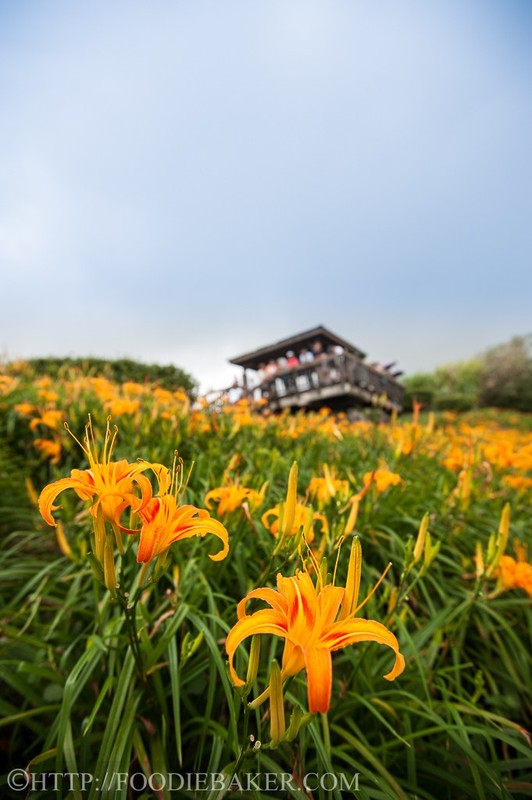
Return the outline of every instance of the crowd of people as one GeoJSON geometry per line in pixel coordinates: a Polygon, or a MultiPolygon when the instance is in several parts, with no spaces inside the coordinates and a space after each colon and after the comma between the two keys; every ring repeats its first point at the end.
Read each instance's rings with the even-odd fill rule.
{"type": "Polygon", "coordinates": [[[255,389],[255,397],[269,397],[273,386],[276,394],[281,395],[310,389],[326,382],[333,382],[339,378],[340,373],[333,365],[328,357],[341,355],[346,351],[339,345],[330,345],[325,352],[321,341],[317,340],[309,347],[304,347],[296,354],[294,350],[289,350],[282,356],[260,364],[257,373],[257,385],[255,389]],[[300,366],[305,366],[314,362],[316,368],[308,372],[293,370],[300,366]]]}
{"type": "MultiPolygon", "coordinates": [[[[330,344],[325,350],[320,340],[315,340],[310,347],[302,347],[297,354],[294,350],[289,350],[279,357],[260,363],[256,372],[256,382],[254,386],[247,385],[246,391],[251,393],[255,400],[292,394],[336,383],[342,379],[345,349],[340,345],[330,344]],[[305,371],[296,368],[313,364],[313,368],[305,371]]],[[[388,376],[395,377],[402,372],[391,372],[396,361],[383,366],[375,363],[366,366],[380,376],[379,384],[383,384],[388,376]]],[[[231,393],[231,401],[234,402],[243,395],[244,389],[235,378],[231,393]]]]}
{"type": "Polygon", "coordinates": [[[295,367],[313,362],[322,360],[325,355],[338,355],[343,354],[344,348],[338,345],[330,345],[326,353],[323,349],[321,341],[317,340],[312,344],[311,348],[303,347],[297,355],[293,350],[288,350],[285,355],[260,364],[257,373],[258,381],[259,385],[266,381],[270,380],[280,373],[285,373],[295,367]]]}

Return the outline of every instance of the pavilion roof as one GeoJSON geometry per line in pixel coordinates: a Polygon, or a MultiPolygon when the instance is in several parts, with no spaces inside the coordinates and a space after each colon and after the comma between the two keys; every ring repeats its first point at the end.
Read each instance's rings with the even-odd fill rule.
{"type": "Polygon", "coordinates": [[[298,354],[300,350],[304,348],[311,349],[313,343],[317,341],[321,343],[324,353],[330,345],[339,345],[346,351],[362,359],[367,354],[321,325],[311,329],[241,355],[230,359],[230,363],[249,369],[257,370],[262,363],[285,356],[286,352],[291,350],[298,354]]]}

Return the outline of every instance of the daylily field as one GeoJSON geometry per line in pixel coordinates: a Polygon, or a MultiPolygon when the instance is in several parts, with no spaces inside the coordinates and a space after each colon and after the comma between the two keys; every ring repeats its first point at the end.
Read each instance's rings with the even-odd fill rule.
{"type": "Polygon", "coordinates": [[[0,646],[3,772],[0,797],[129,798],[423,798],[436,800],[526,797],[532,795],[532,566],[526,549],[531,540],[532,424],[530,417],[493,410],[464,415],[415,413],[383,423],[357,422],[326,412],[272,417],[244,402],[209,407],[191,403],[185,391],[84,376],[72,369],[53,382],[21,365],[0,377],[0,503],[2,608],[0,646]]]}

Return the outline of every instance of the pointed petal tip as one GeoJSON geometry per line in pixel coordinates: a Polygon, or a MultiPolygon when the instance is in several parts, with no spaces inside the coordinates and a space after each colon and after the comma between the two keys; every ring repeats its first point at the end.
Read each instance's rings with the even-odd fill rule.
{"type": "Polygon", "coordinates": [[[390,672],[383,676],[386,680],[391,681],[395,680],[405,669],[405,660],[403,655],[397,651],[394,666],[390,672]]]}

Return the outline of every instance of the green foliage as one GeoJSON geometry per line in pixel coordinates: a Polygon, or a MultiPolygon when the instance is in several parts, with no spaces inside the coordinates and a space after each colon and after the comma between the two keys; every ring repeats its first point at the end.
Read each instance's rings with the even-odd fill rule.
{"type": "Polygon", "coordinates": [[[192,394],[196,394],[197,384],[194,378],[181,369],[172,365],[162,366],[158,364],[146,364],[129,359],[108,360],[92,356],[85,358],[60,358],[54,357],[30,359],[22,363],[18,362],[6,365],[6,372],[16,373],[20,370],[29,370],[36,375],[46,375],[56,380],[60,380],[79,372],[85,376],[102,376],[118,383],[131,381],[143,384],[152,383],[170,390],[181,388],[192,394]]]}
{"type": "Polygon", "coordinates": [[[475,359],[441,367],[430,373],[421,373],[406,377],[403,381],[406,390],[405,397],[405,409],[410,410],[415,399],[428,409],[466,411],[480,407],[492,407],[514,409],[521,411],[532,411],[532,335],[525,337],[514,337],[510,342],[497,346],[475,359]]]}
{"type": "MultiPolygon", "coordinates": [[[[60,781],[58,791],[28,793],[29,798],[170,798],[287,797],[321,800],[354,796],[370,800],[418,798],[436,800],[526,797],[532,778],[532,658],[529,646],[532,617],[531,600],[521,588],[497,592],[495,579],[476,572],[476,542],[485,556],[506,502],[511,502],[511,537],[530,542],[529,509],[526,493],[509,488],[504,479],[511,470],[479,455],[472,471],[471,494],[459,494],[459,474],[443,463],[451,444],[447,426],[435,427],[353,425],[324,415],[268,418],[241,415],[233,408],[178,413],[167,419],[146,395],[140,413],[120,416],[117,456],[170,462],[175,449],[195,465],[184,500],[203,508],[206,491],[221,485],[232,456],[242,484],[257,489],[269,481],[262,507],[237,509],[223,520],[229,530],[230,551],[225,561],[213,563],[209,537],[176,542],[162,577],[139,594],[135,536],[125,535],[125,555],[117,559],[121,582],[130,588],[129,605],[113,600],[95,578],[86,556],[91,522],[86,503],[69,489],[59,497],[61,519],[73,556],[63,556],[55,533],[40,517],[24,482],[30,474],[38,488],[87,465],[77,444],[59,427],[63,450],[58,465],[44,464],[33,443],[43,430],[42,421],[33,429],[14,407],[25,399],[36,402],[35,389],[20,382],[0,404],[0,449],[1,601],[0,675],[6,688],[0,701],[5,763],[1,796],[27,796],[8,792],[4,779],[9,769],[26,768],[38,778],[48,773],[90,775],[85,785],[60,781]],[[286,682],[285,700],[306,723],[293,740],[270,747],[267,703],[251,713],[229,679],[223,640],[236,620],[237,604],[253,586],[275,586],[276,573],[291,574],[301,565],[297,554],[272,554],[274,539],[261,520],[263,512],[285,499],[289,469],[297,459],[299,499],[326,462],[354,493],[362,490],[363,476],[384,462],[405,481],[380,493],[372,486],[361,502],[356,529],[364,551],[360,599],[370,591],[391,560],[393,566],[360,614],[382,622],[397,635],[407,664],[404,673],[390,684],[382,677],[392,666],[389,649],[362,642],[334,653],[332,701],[329,714],[304,719],[307,700],[304,672],[286,682]],[[131,790],[116,775],[137,775],[137,787],[153,774],[220,774],[232,786],[205,791],[191,783],[173,791],[131,790]],[[239,793],[233,774],[270,775],[286,784],[284,792],[255,788],[239,793]],[[428,521],[433,560],[413,555],[421,520],[428,521]],[[357,793],[332,784],[344,774],[348,784],[358,772],[357,793]],[[311,778],[309,791],[304,791],[304,775],[332,776],[328,785],[311,778]]],[[[530,446],[529,417],[465,416],[465,438],[458,420],[450,437],[469,453],[473,425],[478,449],[483,432],[495,431],[505,453],[518,453],[523,472],[530,446]]],[[[339,587],[346,584],[348,542],[337,552],[349,510],[335,498],[319,507],[331,528],[322,556],[339,587]]],[[[283,653],[273,637],[263,636],[254,696],[264,690],[270,661],[283,653]]],[[[72,401],[58,389],[59,401],[73,431],[81,437],[88,397],[72,401]]],[[[106,410],[90,395],[95,426],[103,427],[106,410]]],[[[245,677],[249,647],[237,651],[236,670],[245,677]]]]}
{"type": "Polygon", "coordinates": [[[435,374],[425,373],[419,373],[411,376],[406,376],[402,381],[405,388],[404,407],[407,412],[412,410],[414,400],[421,403],[425,407],[432,408],[435,395],[437,394],[438,388],[435,374]]]}
{"type": "Polygon", "coordinates": [[[480,382],[479,405],[484,406],[490,406],[516,409],[522,411],[532,411],[532,335],[525,337],[514,337],[510,342],[491,349],[485,355],[480,376],[480,382]]]}

